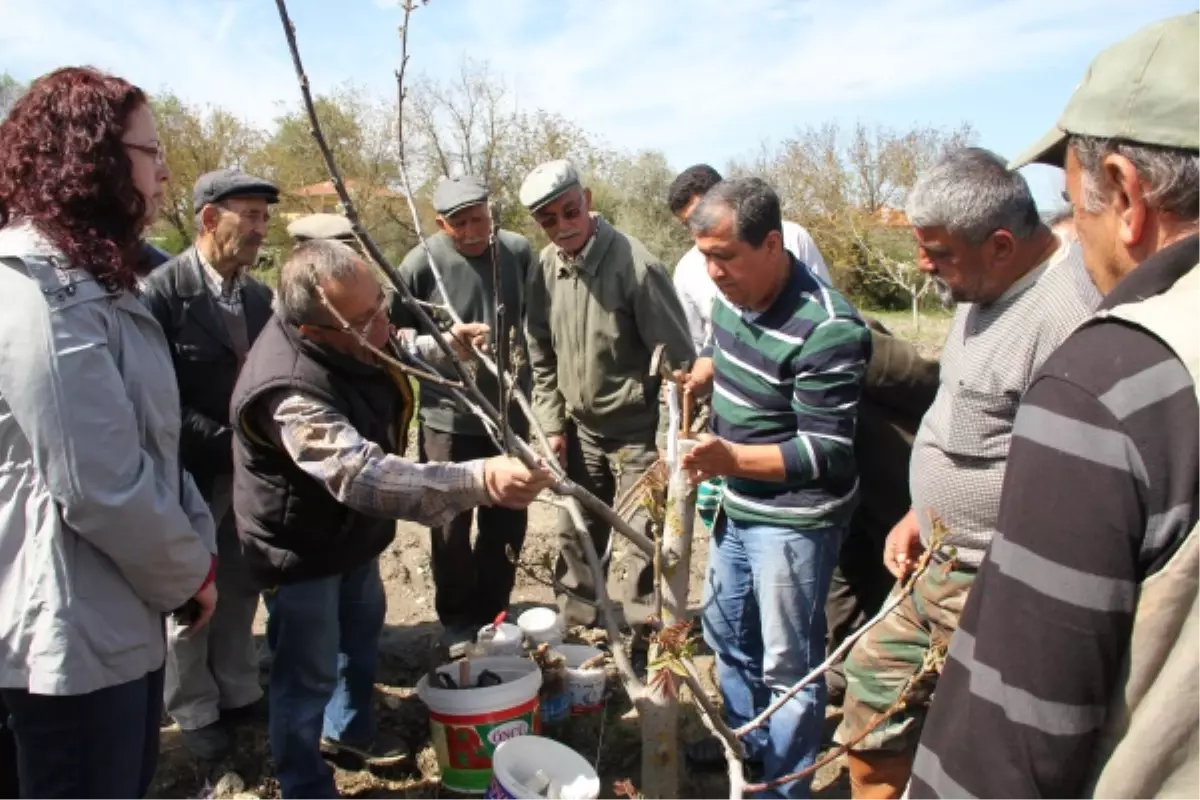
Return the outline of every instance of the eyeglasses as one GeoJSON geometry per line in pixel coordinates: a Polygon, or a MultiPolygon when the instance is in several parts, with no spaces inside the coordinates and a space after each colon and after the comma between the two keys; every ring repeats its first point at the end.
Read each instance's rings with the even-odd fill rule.
{"type": "Polygon", "coordinates": [[[215,203],[216,206],[229,213],[235,214],[244,220],[254,225],[269,223],[271,215],[269,210],[252,209],[242,210],[234,209],[222,203],[215,203]]]}
{"type": "Polygon", "coordinates": [[[385,294],[376,306],[367,320],[358,324],[348,324],[328,325],[320,324],[313,327],[331,330],[367,338],[381,318],[385,318],[389,303],[389,299],[385,294]]]}
{"type": "Polygon", "coordinates": [[[143,144],[123,141],[122,144],[126,147],[141,152],[150,156],[154,159],[156,164],[161,165],[166,164],[166,150],[160,143],[148,144],[143,144]]]}

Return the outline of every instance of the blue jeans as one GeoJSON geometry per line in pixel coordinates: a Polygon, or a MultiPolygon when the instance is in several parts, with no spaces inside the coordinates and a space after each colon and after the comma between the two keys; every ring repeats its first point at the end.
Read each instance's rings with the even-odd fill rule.
{"type": "MultiPolygon", "coordinates": [[[[757,716],[776,698],[824,660],[826,631],[824,605],[845,527],[806,530],[731,521],[723,512],[716,523],[711,541],[703,616],[704,639],[716,656],[717,675],[729,724],[736,728],[757,716]]],[[[807,768],[814,762],[820,746],[826,700],[825,681],[813,681],[771,717],[768,724],[743,739],[749,759],[762,761],[765,781],[807,768]]],[[[792,782],[766,793],[766,797],[807,797],[812,780],[792,782]]]]}
{"type": "Polygon", "coordinates": [[[158,670],[135,680],[82,695],[62,696],[36,695],[23,690],[2,690],[3,702],[8,709],[16,742],[20,790],[23,797],[58,798],[144,797],[156,772],[163,691],[163,669],[158,670]]]}
{"type": "Polygon", "coordinates": [[[269,686],[269,741],[284,798],[337,797],[332,771],[320,754],[320,739],[325,738],[358,747],[369,746],[374,734],[371,707],[379,638],[383,626],[386,604],[377,559],[336,576],[284,585],[265,595],[269,616],[266,636],[273,655],[269,686]]]}

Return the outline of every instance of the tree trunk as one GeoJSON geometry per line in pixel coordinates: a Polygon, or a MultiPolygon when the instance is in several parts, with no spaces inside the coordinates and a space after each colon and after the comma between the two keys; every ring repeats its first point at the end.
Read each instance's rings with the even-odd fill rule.
{"type": "Polygon", "coordinates": [[[911,307],[912,311],[913,321],[915,331],[919,332],[920,324],[920,314],[919,310],[920,294],[915,292],[911,294],[912,299],[912,303],[911,307]]]}
{"type": "MultiPolygon", "coordinates": [[[[677,678],[668,670],[659,668],[648,676],[646,697],[639,707],[643,736],[641,791],[646,798],[676,798],[680,796],[679,719],[677,678]]],[[[676,455],[670,465],[662,535],[662,575],[658,578],[663,600],[663,628],[687,620],[691,553],[697,491],[678,464],[682,451],[675,455],[669,447],[668,456],[676,455]]],[[[678,449],[689,447],[689,439],[676,443],[678,449]]],[[[657,645],[650,655],[654,661],[659,654],[657,645]]]]}

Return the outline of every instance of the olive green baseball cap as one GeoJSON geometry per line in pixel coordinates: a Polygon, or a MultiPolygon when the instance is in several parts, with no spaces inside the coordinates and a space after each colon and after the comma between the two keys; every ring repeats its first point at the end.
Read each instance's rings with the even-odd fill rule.
{"type": "Polygon", "coordinates": [[[1016,169],[1035,162],[1063,167],[1068,137],[1072,135],[1120,139],[1138,143],[1193,150],[1200,148],[1200,12],[1192,12],[1152,24],[1101,52],[1092,62],[1055,126],[1034,145],[1011,163],[1009,168],[1016,169]]]}

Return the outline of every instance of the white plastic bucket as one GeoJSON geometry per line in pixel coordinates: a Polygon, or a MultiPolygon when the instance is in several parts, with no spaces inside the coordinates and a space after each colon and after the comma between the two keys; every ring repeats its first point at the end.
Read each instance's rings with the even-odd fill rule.
{"type": "Polygon", "coordinates": [[[503,623],[493,628],[492,624],[482,627],[477,636],[477,643],[482,656],[496,656],[521,657],[524,652],[524,635],[522,630],[516,625],[509,623],[503,623]]]}
{"type": "Polygon", "coordinates": [[[527,610],[518,617],[517,623],[521,630],[536,644],[543,644],[556,645],[562,642],[563,636],[562,626],[558,612],[553,609],[545,607],[536,607],[527,610]]]}
{"type": "Polygon", "coordinates": [[[585,759],[573,750],[553,740],[537,736],[524,736],[503,743],[494,754],[493,777],[486,793],[487,798],[525,798],[546,797],[546,789],[537,790],[529,784],[536,784],[535,775],[540,771],[553,783],[564,789],[555,796],[591,800],[600,796],[600,781],[594,769],[585,759]]]}
{"type": "Polygon", "coordinates": [[[568,676],[568,690],[571,696],[571,714],[576,716],[591,713],[599,710],[603,707],[607,676],[604,664],[584,670],[578,669],[582,664],[603,653],[599,649],[584,645],[561,644],[554,647],[554,651],[561,654],[566,659],[568,676]]]}
{"type": "MultiPolygon", "coordinates": [[[[489,670],[503,679],[504,683],[484,688],[448,689],[430,685],[428,676],[422,676],[417,685],[417,694],[430,710],[431,732],[444,787],[460,793],[480,794],[486,790],[491,776],[493,754],[500,744],[511,739],[540,732],[540,717],[538,713],[538,693],[541,683],[541,671],[533,661],[525,658],[483,657],[469,661],[470,679],[472,685],[484,670],[489,670]]],[[[440,666],[438,670],[458,682],[460,664],[456,662],[440,666]]]]}

